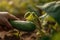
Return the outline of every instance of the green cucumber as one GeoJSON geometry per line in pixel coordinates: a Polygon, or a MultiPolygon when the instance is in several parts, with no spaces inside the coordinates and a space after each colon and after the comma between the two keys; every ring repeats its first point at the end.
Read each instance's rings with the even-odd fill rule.
{"type": "Polygon", "coordinates": [[[12,21],[11,19],[10,23],[13,27],[17,29],[22,31],[31,32],[35,30],[36,28],[35,24],[33,22],[27,21],[22,21],[18,20],[12,21]]]}

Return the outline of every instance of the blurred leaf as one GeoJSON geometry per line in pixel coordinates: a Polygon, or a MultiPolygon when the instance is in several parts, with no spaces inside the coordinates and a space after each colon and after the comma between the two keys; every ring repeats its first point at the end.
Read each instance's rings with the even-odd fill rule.
{"type": "Polygon", "coordinates": [[[57,33],[52,36],[52,40],[60,40],[60,32],[58,33],[57,33]]]}
{"type": "Polygon", "coordinates": [[[42,36],[42,37],[37,40],[50,40],[50,37],[48,36],[42,36]]]}
{"type": "Polygon", "coordinates": [[[40,10],[41,9],[51,16],[60,24],[60,1],[56,1],[58,2],[55,1],[53,2],[51,2],[46,4],[42,6],[40,6],[40,10]]]}
{"type": "Polygon", "coordinates": [[[34,12],[35,12],[36,15],[39,16],[42,14],[40,13],[41,11],[34,7],[30,6],[28,6],[27,9],[27,11],[34,12]]]}

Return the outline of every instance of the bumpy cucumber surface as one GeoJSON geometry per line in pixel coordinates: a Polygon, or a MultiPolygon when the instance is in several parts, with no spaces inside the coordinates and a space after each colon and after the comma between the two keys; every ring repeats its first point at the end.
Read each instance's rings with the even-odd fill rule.
{"type": "Polygon", "coordinates": [[[27,21],[23,21],[17,20],[13,21],[11,20],[10,22],[13,27],[19,30],[29,32],[34,31],[36,28],[35,24],[33,22],[27,21]]]}

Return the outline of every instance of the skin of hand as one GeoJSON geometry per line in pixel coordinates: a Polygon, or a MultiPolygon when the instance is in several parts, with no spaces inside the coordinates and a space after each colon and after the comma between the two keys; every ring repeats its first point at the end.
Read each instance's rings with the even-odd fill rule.
{"type": "MultiPolygon", "coordinates": [[[[19,20],[20,19],[13,15],[12,14],[10,14],[8,12],[0,12],[0,27],[4,28],[1,25],[5,25],[8,29],[13,29],[12,25],[9,22],[8,20],[12,19],[12,20],[19,20]]],[[[0,29],[1,29],[1,28],[0,29]]]]}

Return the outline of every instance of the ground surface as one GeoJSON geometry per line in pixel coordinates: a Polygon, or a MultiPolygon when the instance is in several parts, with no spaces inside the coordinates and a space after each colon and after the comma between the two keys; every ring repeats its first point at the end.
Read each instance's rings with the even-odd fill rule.
{"type": "Polygon", "coordinates": [[[18,33],[18,31],[13,30],[15,31],[11,30],[13,31],[9,30],[11,31],[6,32],[8,31],[1,31],[0,34],[0,40],[35,40],[36,38],[36,32],[29,32],[31,33],[27,32],[22,32],[21,30],[20,35],[21,36],[16,35],[18,36],[11,34],[15,32],[16,33],[18,33]]]}

